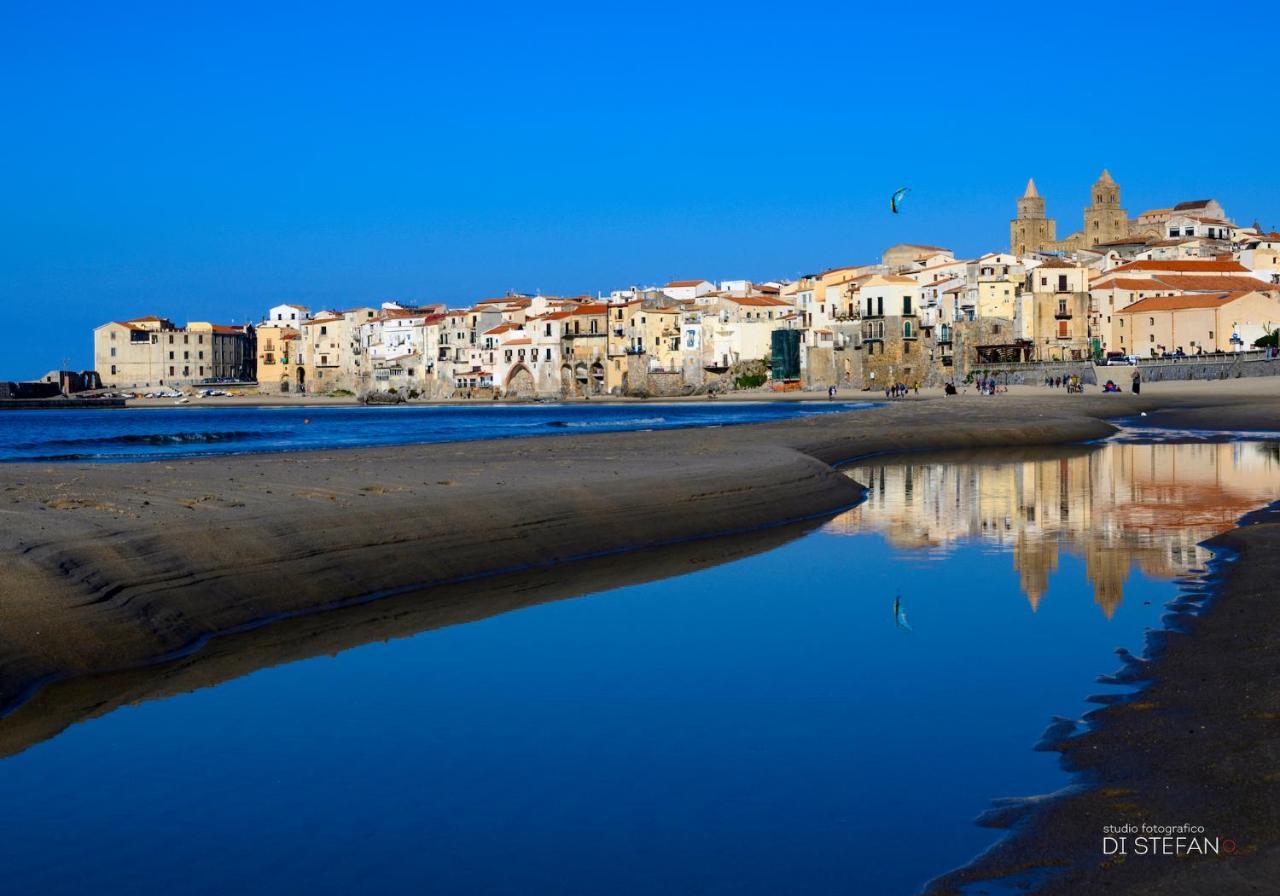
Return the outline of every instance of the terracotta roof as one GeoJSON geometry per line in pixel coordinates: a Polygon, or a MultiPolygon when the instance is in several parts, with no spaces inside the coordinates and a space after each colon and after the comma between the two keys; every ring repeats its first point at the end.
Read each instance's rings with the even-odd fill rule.
{"type": "Polygon", "coordinates": [[[501,334],[513,330],[519,329],[519,327],[510,323],[503,323],[488,330],[484,331],[484,335],[501,334]]]}
{"type": "Polygon", "coordinates": [[[583,304],[573,309],[570,313],[576,315],[599,314],[607,314],[608,310],[608,305],[603,303],[597,304],[583,304]]]}
{"type": "Polygon", "coordinates": [[[1074,263],[1059,259],[1049,259],[1038,265],[1036,269],[1079,269],[1083,267],[1074,263]]]}
{"type": "Polygon", "coordinates": [[[1114,277],[1090,285],[1090,290],[1097,290],[1120,289],[1131,291],[1148,290],[1146,291],[1161,290],[1165,288],[1161,281],[1154,278],[1146,279],[1136,278],[1114,277]]]}
{"type": "Polygon", "coordinates": [[[682,288],[695,287],[704,283],[708,283],[711,282],[704,279],[696,279],[694,280],[682,280],[669,282],[665,287],[672,288],[682,288]]]}
{"type": "Polygon", "coordinates": [[[1209,292],[1238,290],[1254,286],[1250,282],[1251,278],[1224,276],[1163,274],[1155,278],[1172,289],[1189,292],[1209,292]]]}
{"type": "Polygon", "coordinates": [[[531,344],[531,338],[519,338],[510,340],[502,344],[503,346],[518,345],[524,345],[531,344]]]}
{"type": "Polygon", "coordinates": [[[1155,297],[1146,298],[1116,311],[1117,314],[1139,313],[1153,311],[1166,311],[1199,308],[1218,308],[1256,290],[1244,290],[1231,292],[1155,297]]]}
{"type": "Polygon", "coordinates": [[[1148,260],[1136,261],[1114,268],[1111,272],[1132,271],[1142,271],[1184,273],[1249,273],[1248,269],[1234,261],[1187,259],[1177,259],[1173,260],[1148,260]]]}
{"type": "Polygon", "coordinates": [[[1182,202],[1175,205],[1172,210],[1175,211],[1183,211],[1205,207],[1214,200],[1206,199],[1204,200],[1195,200],[1182,202]]]}
{"type": "Polygon", "coordinates": [[[791,303],[785,301],[777,298],[764,296],[741,296],[739,297],[725,297],[727,301],[730,301],[740,305],[763,307],[791,307],[791,303]]]}
{"type": "Polygon", "coordinates": [[[1143,236],[1132,236],[1124,238],[1102,242],[1095,244],[1095,248],[1141,244],[1147,244],[1147,238],[1143,236]]]}

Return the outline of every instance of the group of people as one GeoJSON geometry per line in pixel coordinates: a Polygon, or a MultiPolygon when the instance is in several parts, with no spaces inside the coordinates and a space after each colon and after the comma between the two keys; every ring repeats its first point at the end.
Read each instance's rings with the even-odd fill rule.
{"type": "Polygon", "coordinates": [[[994,377],[990,378],[980,376],[975,381],[979,394],[986,395],[994,395],[1008,392],[1007,385],[1000,384],[994,377]]]}
{"type": "Polygon", "coordinates": [[[1069,376],[1046,376],[1044,386],[1052,388],[1064,388],[1069,392],[1083,392],[1083,386],[1079,375],[1071,375],[1069,376]]]}
{"type": "Polygon", "coordinates": [[[915,394],[919,395],[919,385],[917,381],[912,388],[904,383],[887,384],[885,388],[885,398],[895,398],[907,396],[913,387],[915,394]]]}

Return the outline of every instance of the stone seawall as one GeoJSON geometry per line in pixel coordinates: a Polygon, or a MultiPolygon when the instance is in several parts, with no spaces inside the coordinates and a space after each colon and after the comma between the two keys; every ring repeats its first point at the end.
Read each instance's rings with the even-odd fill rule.
{"type": "Polygon", "coordinates": [[[1012,365],[974,365],[972,372],[974,379],[983,376],[993,377],[1002,384],[1039,386],[1044,384],[1045,378],[1079,376],[1085,385],[1096,385],[1099,381],[1092,362],[1066,362],[1012,365]]]}
{"type": "Polygon", "coordinates": [[[1280,359],[1272,360],[1253,359],[1249,360],[1200,361],[1193,359],[1175,362],[1139,364],[1143,381],[1151,382],[1232,379],[1242,377],[1274,376],[1280,373],[1280,359]]]}

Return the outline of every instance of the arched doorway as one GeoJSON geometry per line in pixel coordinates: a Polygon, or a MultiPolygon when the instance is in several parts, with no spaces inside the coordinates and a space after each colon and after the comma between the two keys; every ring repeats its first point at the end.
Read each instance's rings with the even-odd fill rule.
{"type": "Polygon", "coordinates": [[[575,386],[574,375],[572,370],[567,364],[561,367],[561,393],[566,396],[572,395],[575,390],[575,386]]]}
{"type": "Polygon", "coordinates": [[[535,391],[535,382],[532,374],[525,365],[521,364],[513,368],[507,380],[506,387],[506,393],[511,396],[520,397],[531,397],[535,391]]]}
{"type": "Polygon", "coordinates": [[[306,389],[305,374],[305,369],[301,366],[296,369],[296,375],[297,391],[300,393],[305,393],[306,389]]]}
{"type": "Polygon", "coordinates": [[[282,393],[289,393],[291,388],[290,380],[288,374],[286,373],[281,376],[279,384],[279,391],[282,393]]]}
{"type": "Polygon", "coordinates": [[[605,371],[603,365],[598,362],[591,366],[590,372],[591,380],[591,387],[593,394],[600,394],[604,391],[605,375],[605,371]]]}

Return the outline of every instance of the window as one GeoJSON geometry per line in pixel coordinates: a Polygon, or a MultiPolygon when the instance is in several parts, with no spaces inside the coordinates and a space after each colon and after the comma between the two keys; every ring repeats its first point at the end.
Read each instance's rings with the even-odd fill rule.
{"type": "Polygon", "coordinates": [[[1154,317],[1150,317],[1149,320],[1149,325],[1155,326],[1154,325],[1154,317]]]}
{"type": "Polygon", "coordinates": [[[911,296],[905,296],[903,299],[903,315],[912,315],[912,300],[911,296]]]}
{"type": "Polygon", "coordinates": [[[110,371],[112,375],[116,375],[117,371],[116,365],[111,365],[110,370],[110,371]]]}
{"type": "Polygon", "coordinates": [[[323,335],[327,335],[327,326],[322,325],[320,328],[320,335],[325,336],[323,335]]]}
{"type": "Polygon", "coordinates": [[[910,339],[914,337],[911,321],[903,321],[903,335],[904,339],[910,339]]]}
{"type": "Polygon", "coordinates": [[[114,346],[110,348],[110,357],[117,357],[117,350],[114,346]]]}

